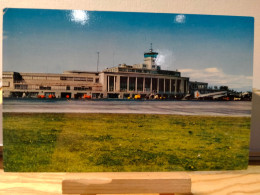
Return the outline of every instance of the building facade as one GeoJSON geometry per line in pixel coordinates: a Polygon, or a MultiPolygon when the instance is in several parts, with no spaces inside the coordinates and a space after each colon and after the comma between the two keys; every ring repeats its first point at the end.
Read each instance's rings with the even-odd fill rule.
{"type": "Polygon", "coordinates": [[[144,98],[164,97],[167,98],[181,98],[189,93],[189,77],[181,77],[181,72],[175,71],[161,70],[160,66],[155,63],[158,53],[151,48],[149,52],[144,53],[144,63],[131,65],[119,64],[120,66],[108,68],[100,72],[70,71],[66,71],[61,74],[39,73],[29,73],[7,72],[3,72],[3,97],[37,97],[76,98],[82,98],[87,95],[93,98],[126,98],[133,97],[137,94],[144,98]]]}
{"type": "Polygon", "coordinates": [[[49,95],[53,95],[57,98],[79,98],[86,94],[93,96],[99,96],[102,90],[102,86],[99,81],[99,74],[94,72],[80,72],[68,71],[61,74],[32,73],[5,72],[3,72],[3,97],[35,97],[42,96],[49,97],[49,95]]]}
{"type": "Polygon", "coordinates": [[[208,83],[202,82],[193,81],[189,81],[189,90],[190,94],[194,94],[195,91],[198,91],[203,94],[208,93],[209,93],[208,90],[208,83]]]}

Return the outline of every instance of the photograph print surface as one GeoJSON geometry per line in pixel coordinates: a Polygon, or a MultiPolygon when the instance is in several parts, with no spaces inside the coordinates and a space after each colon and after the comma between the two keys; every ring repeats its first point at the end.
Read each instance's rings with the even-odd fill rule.
{"type": "Polygon", "coordinates": [[[4,146],[4,170],[14,172],[104,172],[108,171],[123,172],[221,170],[247,169],[250,131],[253,64],[254,19],[250,17],[177,14],[112,12],[73,10],[9,9],[5,9],[3,31],[3,124],[4,146]]]}

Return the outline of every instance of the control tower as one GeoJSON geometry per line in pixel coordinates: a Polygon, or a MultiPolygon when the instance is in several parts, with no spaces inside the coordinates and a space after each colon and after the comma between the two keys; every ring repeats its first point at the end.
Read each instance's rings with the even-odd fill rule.
{"type": "Polygon", "coordinates": [[[151,42],[151,47],[149,51],[149,52],[144,53],[144,64],[145,64],[147,69],[156,69],[156,70],[160,69],[160,66],[157,66],[155,62],[157,57],[158,53],[153,51],[152,44],[151,42]]]}

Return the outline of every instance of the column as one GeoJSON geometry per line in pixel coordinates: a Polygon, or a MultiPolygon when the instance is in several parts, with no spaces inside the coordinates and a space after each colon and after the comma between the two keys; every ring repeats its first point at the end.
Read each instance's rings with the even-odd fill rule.
{"type": "Polygon", "coordinates": [[[170,84],[169,89],[170,94],[173,92],[171,91],[172,89],[171,82],[172,84],[172,79],[169,79],[170,84]]]}
{"type": "Polygon", "coordinates": [[[184,79],[181,79],[181,93],[184,93],[184,86],[185,82],[184,84],[184,79]]]}
{"type": "Polygon", "coordinates": [[[135,83],[135,92],[137,92],[137,78],[136,76],[135,83]]]}
{"type": "Polygon", "coordinates": [[[104,76],[105,86],[104,84],[105,89],[104,89],[107,93],[108,89],[108,76],[106,75],[104,76]]]}
{"type": "Polygon", "coordinates": [[[150,87],[150,91],[152,94],[152,79],[151,77],[150,87]]]}
{"type": "Polygon", "coordinates": [[[177,79],[175,79],[175,96],[177,93],[177,79]]]}
{"type": "Polygon", "coordinates": [[[145,89],[145,77],[143,77],[143,92],[147,91],[145,89]]]}
{"type": "Polygon", "coordinates": [[[164,79],[164,94],[165,92],[165,77],[164,79]]]}
{"type": "Polygon", "coordinates": [[[191,93],[189,91],[189,81],[188,79],[186,83],[187,87],[186,86],[187,93],[191,93]]]}
{"type": "Polygon", "coordinates": [[[110,91],[110,76],[107,76],[108,83],[107,84],[107,91],[110,91]]]}
{"type": "Polygon", "coordinates": [[[159,93],[159,78],[157,78],[157,93],[159,93]]]}
{"type": "Polygon", "coordinates": [[[103,78],[102,92],[101,93],[103,96],[104,97],[108,96],[106,95],[108,90],[107,89],[107,75],[105,73],[101,73],[100,77],[101,76],[100,78],[102,79],[100,80],[102,84],[102,80],[103,78]]]}
{"type": "Polygon", "coordinates": [[[127,92],[129,92],[129,77],[127,77],[127,92]]]}
{"type": "Polygon", "coordinates": [[[121,77],[120,76],[116,76],[116,91],[119,92],[120,92],[120,79],[121,77]]]}
{"type": "Polygon", "coordinates": [[[114,77],[114,86],[113,90],[115,93],[116,89],[116,76],[112,76],[114,77]]]}

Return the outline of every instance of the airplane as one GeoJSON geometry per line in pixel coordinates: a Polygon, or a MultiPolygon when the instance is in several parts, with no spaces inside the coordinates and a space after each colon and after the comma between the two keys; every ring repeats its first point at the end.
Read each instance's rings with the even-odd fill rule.
{"type": "Polygon", "coordinates": [[[227,91],[222,91],[210,93],[204,94],[200,94],[200,93],[199,91],[195,91],[194,93],[194,97],[198,99],[200,98],[207,97],[211,97],[212,99],[216,99],[222,97],[227,96],[227,91]]]}

